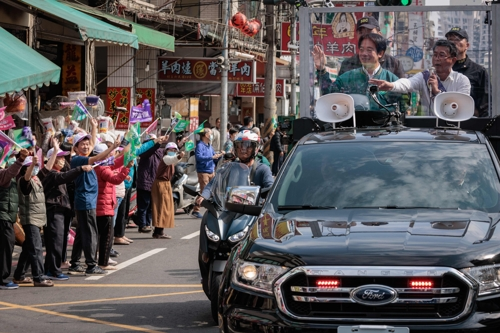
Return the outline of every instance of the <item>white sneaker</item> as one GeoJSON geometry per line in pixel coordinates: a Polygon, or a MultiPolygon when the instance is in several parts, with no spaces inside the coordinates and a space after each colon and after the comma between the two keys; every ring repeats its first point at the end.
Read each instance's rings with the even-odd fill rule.
{"type": "Polygon", "coordinates": [[[118,264],[118,262],[110,258],[108,261],[108,265],[110,265],[114,266],[118,264]]]}

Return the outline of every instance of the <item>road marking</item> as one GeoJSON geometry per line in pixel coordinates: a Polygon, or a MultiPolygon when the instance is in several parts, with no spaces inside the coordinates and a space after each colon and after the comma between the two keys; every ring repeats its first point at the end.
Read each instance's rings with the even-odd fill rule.
{"type": "MultiPolygon", "coordinates": [[[[198,290],[194,291],[190,291],[159,294],[145,295],[135,296],[129,296],[117,298],[98,299],[90,300],[70,301],[66,302],[54,303],[49,303],[32,305],[30,306],[34,308],[41,307],[45,307],[65,305],[69,305],[89,303],[95,303],[113,301],[127,300],[148,298],[163,297],[189,294],[202,293],[204,290],[198,290]]],[[[16,308],[8,306],[9,307],[0,308],[0,310],[11,310],[16,308]]],[[[5,304],[0,301],[0,305],[5,304]]]]}
{"type": "Polygon", "coordinates": [[[200,232],[199,230],[191,234],[185,236],[180,239],[191,239],[195,237],[199,236],[200,232]]]}
{"type": "Polygon", "coordinates": [[[158,248],[147,252],[143,254],[133,258],[115,266],[116,270],[107,271],[107,274],[98,276],[91,276],[86,278],[85,280],[98,280],[117,271],[127,267],[142,260],[160,252],[164,250],[166,250],[166,248],[158,248]]]}
{"type": "Polygon", "coordinates": [[[162,332],[140,327],[115,323],[107,321],[91,318],[62,313],[57,312],[48,310],[34,308],[33,306],[24,306],[0,301],[0,305],[2,305],[12,309],[20,309],[40,313],[51,315],[82,321],[116,327],[128,330],[144,332],[153,333],[162,333],[162,332]]]}

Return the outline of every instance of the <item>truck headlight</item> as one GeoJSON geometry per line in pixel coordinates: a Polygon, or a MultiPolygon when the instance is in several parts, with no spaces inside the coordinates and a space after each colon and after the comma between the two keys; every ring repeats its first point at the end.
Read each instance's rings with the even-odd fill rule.
{"type": "Polygon", "coordinates": [[[491,265],[474,267],[466,268],[461,270],[462,272],[470,277],[478,283],[480,287],[478,296],[482,296],[500,292],[500,263],[495,265],[491,265]]]}
{"type": "Polygon", "coordinates": [[[210,240],[214,242],[218,242],[220,239],[220,237],[216,234],[209,230],[207,226],[205,224],[205,231],[207,236],[210,240]]]}
{"type": "Polygon", "coordinates": [[[233,243],[241,241],[246,235],[248,231],[249,227],[247,225],[243,230],[235,234],[234,234],[228,238],[229,241],[233,243]]]}
{"type": "Polygon", "coordinates": [[[260,264],[238,260],[235,264],[233,271],[232,280],[235,284],[243,288],[250,289],[259,292],[263,292],[268,294],[272,294],[273,282],[278,278],[287,272],[290,268],[280,266],[265,264],[260,264]]]}

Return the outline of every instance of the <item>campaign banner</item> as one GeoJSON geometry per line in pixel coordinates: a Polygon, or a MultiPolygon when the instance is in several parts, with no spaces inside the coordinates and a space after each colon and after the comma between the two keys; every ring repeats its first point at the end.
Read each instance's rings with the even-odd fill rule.
{"type": "MultiPolygon", "coordinates": [[[[212,82],[216,82],[221,80],[222,67],[217,62],[214,58],[180,58],[158,57],[158,65],[159,71],[157,77],[157,81],[212,82]]],[[[230,63],[228,71],[228,82],[254,83],[256,79],[256,62],[252,60],[250,61],[242,61],[235,63],[230,63]]]]}
{"type": "Polygon", "coordinates": [[[16,127],[16,125],[12,117],[13,116],[9,116],[7,117],[6,117],[0,121],[0,130],[5,131],[16,127]]]}
{"type": "Polygon", "coordinates": [[[145,99],[146,99],[150,102],[151,108],[151,120],[147,121],[141,122],[141,128],[145,128],[151,125],[151,121],[156,118],[155,117],[155,107],[156,93],[154,88],[136,88],[135,91],[136,98],[136,102],[135,105],[137,105],[142,104],[145,99]]]}

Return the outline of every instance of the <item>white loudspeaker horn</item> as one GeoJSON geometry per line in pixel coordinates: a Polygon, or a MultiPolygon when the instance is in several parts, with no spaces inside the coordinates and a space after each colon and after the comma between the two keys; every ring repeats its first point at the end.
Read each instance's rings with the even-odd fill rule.
{"type": "Polygon", "coordinates": [[[446,121],[450,121],[457,122],[464,121],[469,119],[473,116],[474,112],[474,101],[471,96],[463,93],[455,92],[446,92],[438,94],[435,98],[434,103],[434,112],[437,117],[446,121]]]}
{"type": "MultiPolygon", "coordinates": [[[[317,100],[315,109],[318,119],[325,122],[333,123],[337,123],[342,122],[349,119],[354,116],[354,99],[349,95],[341,93],[332,93],[324,95],[317,100]]],[[[357,127],[354,118],[354,127],[357,127]]]]}

